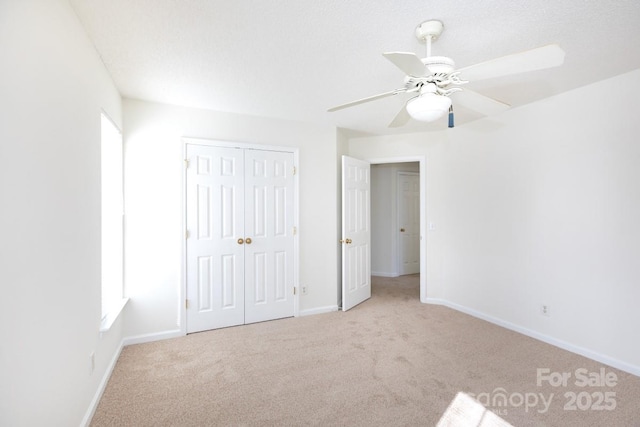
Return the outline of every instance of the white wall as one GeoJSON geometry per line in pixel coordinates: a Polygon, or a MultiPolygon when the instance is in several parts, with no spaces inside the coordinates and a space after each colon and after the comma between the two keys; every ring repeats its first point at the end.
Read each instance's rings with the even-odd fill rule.
{"type": "Polygon", "coordinates": [[[73,11],[65,0],[5,0],[0,3],[0,281],[2,293],[0,301],[0,426],[75,426],[81,423],[122,340],[121,321],[117,321],[110,332],[100,338],[98,333],[101,315],[100,300],[100,115],[103,108],[117,124],[121,123],[120,97],[73,11]],[[95,371],[90,375],[89,355],[94,351],[96,359],[95,371]]]}
{"type": "Polygon", "coordinates": [[[428,265],[434,252],[444,253],[444,288],[440,298],[457,307],[494,320],[640,375],[640,342],[636,339],[640,313],[636,307],[640,297],[640,264],[637,260],[640,249],[640,143],[640,123],[635,116],[640,107],[640,70],[626,74],[507,112],[499,116],[437,133],[432,138],[443,138],[443,157],[433,156],[433,147],[427,142],[420,143],[417,136],[400,138],[396,144],[393,137],[351,140],[350,150],[370,157],[382,157],[392,150],[396,155],[413,154],[419,150],[437,162],[444,173],[430,179],[439,179],[443,198],[436,202],[427,195],[427,205],[435,209],[436,233],[444,233],[444,238],[429,250],[428,265]],[[540,304],[550,305],[551,317],[540,315],[540,304]]]}
{"type": "Polygon", "coordinates": [[[415,162],[395,163],[375,164],[371,166],[371,265],[372,275],[395,277],[399,275],[398,264],[398,238],[397,228],[398,224],[397,199],[397,172],[419,172],[419,163],[415,162]]]}
{"type": "Polygon", "coordinates": [[[126,333],[128,337],[142,337],[179,330],[179,296],[182,278],[181,265],[182,257],[181,250],[184,234],[182,227],[182,167],[182,137],[188,137],[293,147],[299,148],[300,222],[298,226],[300,249],[300,285],[307,286],[308,294],[300,297],[300,309],[303,314],[310,311],[336,308],[336,288],[338,243],[336,238],[338,201],[336,194],[338,153],[335,128],[314,126],[308,124],[157,104],[133,100],[124,100],[125,128],[126,292],[131,301],[126,308],[126,333]]]}

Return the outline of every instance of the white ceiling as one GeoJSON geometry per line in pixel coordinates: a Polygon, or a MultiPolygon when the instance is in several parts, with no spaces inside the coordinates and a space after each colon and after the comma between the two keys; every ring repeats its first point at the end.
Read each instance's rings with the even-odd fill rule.
{"type": "MultiPolygon", "coordinates": [[[[325,112],[330,107],[403,86],[403,73],[380,54],[389,51],[409,51],[425,57],[425,46],[414,37],[414,28],[424,20],[438,19],[444,22],[445,30],[433,46],[432,54],[448,56],[455,60],[458,68],[551,43],[557,43],[567,52],[563,67],[468,84],[469,88],[508,103],[514,107],[629,71],[640,68],[640,2],[636,0],[539,0],[522,2],[510,0],[402,0],[270,0],[70,0],[115,82],[124,97],[245,114],[331,124],[361,133],[384,134],[446,128],[446,120],[430,124],[415,122],[396,130],[386,128],[409,95],[399,95],[331,113],[325,112]]],[[[456,109],[456,125],[460,125],[481,116],[456,109]]]]}

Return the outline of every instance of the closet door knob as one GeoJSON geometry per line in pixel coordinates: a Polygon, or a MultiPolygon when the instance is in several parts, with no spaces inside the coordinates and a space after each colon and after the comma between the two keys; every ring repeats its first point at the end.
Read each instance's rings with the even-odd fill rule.
{"type": "Polygon", "coordinates": [[[241,245],[242,244],[244,243],[244,240],[241,238],[240,237],[237,241],[237,243],[241,245]]]}
{"type": "Polygon", "coordinates": [[[246,238],[245,241],[246,244],[250,244],[252,243],[252,239],[250,238],[246,238]]]}

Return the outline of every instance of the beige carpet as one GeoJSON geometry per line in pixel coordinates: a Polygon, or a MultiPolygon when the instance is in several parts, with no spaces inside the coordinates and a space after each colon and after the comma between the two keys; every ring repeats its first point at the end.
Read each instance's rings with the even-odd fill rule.
{"type": "Polygon", "coordinates": [[[491,425],[495,414],[515,426],[640,426],[640,378],[631,375],[444,307],[420,304],[418,276],[406,276],[398,279],[374,278],[372,299],[349,311],[286,319],[200,333],[180,338],[126,347],[123,351],[92,421],[92,426],[266,426],[289,425],[394,426],[436,426],[451,403],[450,410],[440,425],[491,425]],[[552,380],[567,372],[571,374],[566,385],[537,385],[537,368],[547,368],[552,380]],[[609,376],[609,385],[580,387],[575,383],[584,376],[600,377],[601,369],[609,376]],[[482,407],[464,409],[474,395],[491,410],[478,420],[482,407]],[[618,378],[612,387],[612,374],[618,378]]]}

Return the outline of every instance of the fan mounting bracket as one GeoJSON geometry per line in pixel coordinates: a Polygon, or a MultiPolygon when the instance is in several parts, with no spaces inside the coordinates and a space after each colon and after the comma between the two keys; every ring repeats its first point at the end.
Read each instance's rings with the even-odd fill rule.
{"type": "Polygon", "coordinates": [[[439,37],[444,29],[444,25],[441,21],[437,20],[429,20],[423,22],[416,28],[415,33],[416,38],[422,43],[426,43],[427,39],[434,41],[439,37]]]}

